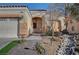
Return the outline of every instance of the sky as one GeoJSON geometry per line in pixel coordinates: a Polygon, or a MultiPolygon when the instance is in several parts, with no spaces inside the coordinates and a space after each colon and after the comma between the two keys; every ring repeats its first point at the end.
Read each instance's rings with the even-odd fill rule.
{"type": "MultiPolygon", "coordinates": [[[[37,10],[42,9],[46,10],[50,7],[48,5],[50,4],[46,3],[29,3],[27,4],[26,4],[30,11],[31,10],[37,10]]],[[[53,4],[52,8],[54,9],[55,7],[60,8],[58,9],[63,9],[64,11],[64,5],[65,4],[61,3],[56,6],[55,5],[53,2],[52,6],[53,4]]]]}
{"type": "Polygon", "coordinates": [[[48,9],[48,3],[29,3],[27,4],[26,4],[29,9],[32,10],[37,10],[41,9],[46,10],[48,9]]]}
{"type": "MultiPolygon", "coordinates": [[[[40,9],[44,10],[48,10],[49,6],[48,5],[50,4],[46,3],[30,3],[26,4],[30,11],[31,10],[42,10],[40,9]]],[[[53,11],[55,8],[59,10],[58,11],[62,12],[62,14],[65,14],[65,6],[64,8],[65,4],[61,3],[57,4],[59,3],[55,4],[53,2],[52,7],[53,11]],[[57,6],[56,7],[56,5],[57,5],[57,6]]]]}

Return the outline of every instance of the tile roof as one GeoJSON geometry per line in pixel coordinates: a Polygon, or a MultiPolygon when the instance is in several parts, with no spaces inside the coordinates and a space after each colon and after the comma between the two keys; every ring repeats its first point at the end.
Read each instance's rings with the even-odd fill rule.
{"type": "Polygon", "coordinates": [[[11,17],[9,18],[16,17],[22,17],[22,15],[20,14],[0,14],[0,18],[7,17],[11,17]]]}

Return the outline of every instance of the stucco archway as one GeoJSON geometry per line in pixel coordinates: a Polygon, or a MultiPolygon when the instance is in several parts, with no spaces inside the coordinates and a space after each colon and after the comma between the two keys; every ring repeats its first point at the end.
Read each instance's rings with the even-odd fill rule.
{"type": "Polygon", "coordinates": [[[32,18],[33,26],[33,32],[37,33],[41,33],[42,31],[42,18],[40,17],[34,17],[32,18]]]}

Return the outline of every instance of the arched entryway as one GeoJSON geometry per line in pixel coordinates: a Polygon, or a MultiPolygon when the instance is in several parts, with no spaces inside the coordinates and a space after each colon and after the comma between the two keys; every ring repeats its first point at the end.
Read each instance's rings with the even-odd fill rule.
{"type": "Polygon", "coordinates": [[[42,18],[40,17],[34,17],[32,18],[33,26],[33,32],[37,33],[41,33],[42,31],[42,18]]]}

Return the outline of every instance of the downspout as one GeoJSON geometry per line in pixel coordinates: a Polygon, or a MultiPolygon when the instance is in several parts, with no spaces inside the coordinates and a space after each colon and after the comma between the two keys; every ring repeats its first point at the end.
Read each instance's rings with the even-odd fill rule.
{"type": "Polygon", "coordinates": [[[20,28],[19,17],[18,19],[18,23],[17,32],[18,32],[17,35],[19,39],[20,37],[20,28]]]}

